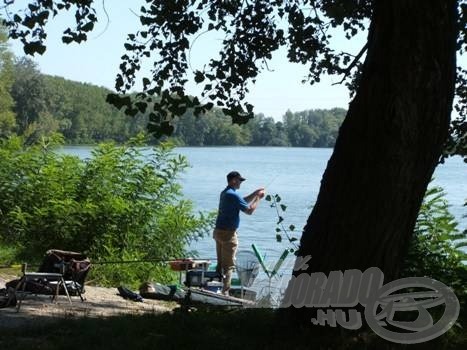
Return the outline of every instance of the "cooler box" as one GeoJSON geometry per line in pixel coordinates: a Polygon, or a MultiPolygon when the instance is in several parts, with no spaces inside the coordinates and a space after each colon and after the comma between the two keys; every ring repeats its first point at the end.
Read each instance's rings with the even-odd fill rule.
{"type": "Polygon", "coordinates": [[[189,270],[186,275],[185,285],[188,287],[201,287],[207,285],[207,282],[217,281],[218,282],[222,282],[222,276],[216,272],[214,271],[191,270],[189,270]]]}

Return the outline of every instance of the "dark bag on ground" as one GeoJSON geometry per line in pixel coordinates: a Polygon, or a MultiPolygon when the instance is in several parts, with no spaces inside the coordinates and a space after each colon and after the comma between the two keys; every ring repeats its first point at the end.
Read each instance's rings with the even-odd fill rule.
{"type": "Polygon", "coordinates": [[[142,296],[137,293],[134,292],[123,286],[121,286],[117,288],[120,296],[121,296],[125,299],[129,299],[130,300],[139,302],[143,302],[143,300],[142,296]]]}
{"type": "Polygon", "coordinates": [[[144,298],[151,299],[163,300],[176,301],[182,301],[185,297],[186,293],[182,290],[173,285],[168,286],[157,283],[152,283],[148,282],[143,284],[140,288],[140,293],[144,298]]]}

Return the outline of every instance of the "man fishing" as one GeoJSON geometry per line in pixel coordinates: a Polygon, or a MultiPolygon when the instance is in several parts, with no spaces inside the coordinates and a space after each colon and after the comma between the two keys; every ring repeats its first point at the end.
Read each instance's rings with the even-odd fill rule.
{"type": "Polygon", "coordinates": [[[249,195],[243,198],[236,192],[240,187],[242,182],[246,180],[236,171],[231,171],[227,176],[227,187],[220,193],[219,209],[213,236],[216,242],[217,264],[217,272],[223,275],[223,285],[222,294],[228,294],[230,288],[232,271],[235,266],[235,257],[238,244],[237,231],[240,222],[239,213],[241,211],[249,215],[253,213],[257,207],[261,198],[263,198],[265,193],[264,188],[259,188],[249,195]]]}

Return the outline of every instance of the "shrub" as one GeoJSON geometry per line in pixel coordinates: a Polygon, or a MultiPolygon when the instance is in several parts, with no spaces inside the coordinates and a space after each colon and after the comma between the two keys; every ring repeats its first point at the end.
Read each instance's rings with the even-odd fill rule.
{"type": "Polygon", "coordinates": [[[453,289],[457,296],[463,310],[467,305],[467,291],[465,287],[467,280],[467,267],[465,263],[467,255],[461,248],[467,246],[467,231],[460,231],[454,217],[449,211],[449,206],[445,198],[445,193],[441,187],[430,187],[426,193],[417,220],[414,234],[410,243],[408,254],[404,262],[404,267],[402,271],[402,277],[426,276],[442,282],[453,289]]]}
{"type": "Polygon", "coordinates": [[[193,214],[193,206],[190,201],[182,199],[181,187],[178,183],[178,176],[188,165],[186,158],[175,154],[171,145],[163,143],[153,148],[141,148],[141,139],[134,139],[122,147],[108,142],[95,148],[90,159],[82,160],[77,157],[56,152],[52,146],[56,144],[54,140],[42,139],[41,144],[26,148],[19,137],[1,141],[0,156],[0,238],[3,245],[14,247],[18,253],[16,258],[33,262],[40,261],[45,251],[52,248],[86,252],[94,261],[153,261],[139,264],[96,264],[93,273],[104,284],[126,283],[134,286],[142,280],[155,279],[165,282],[172,278],[162,261],[184,255],[186,246],[189,241],[204,234],[212,224],[213,214],[193,214]]]}

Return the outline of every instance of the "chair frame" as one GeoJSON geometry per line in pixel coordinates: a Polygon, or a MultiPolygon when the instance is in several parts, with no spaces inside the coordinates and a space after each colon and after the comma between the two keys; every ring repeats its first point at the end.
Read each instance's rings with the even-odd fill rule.
{"type": "MultiPolygon", "coordinates": [[[[63,277],[64,270],[64,266],[61,267],[61,273],[41,272],[27,272],[27,264],[23,263],[21,266],[22,276],[16,286],[10,300],[14,297],[17,301],[16,309],[18,313],[19,312],[22,302],[28,294],[36,294],[32,292],[27,292],[25,289],[28,281],[41,278],[47,280],[48,282],[53,281],[57,281],[54,294],[52,298],[52,302],[57,300],[59,294],[60,286],[62,285],[66,295],[71,306],[72,301],[69,293],[67,287],[66,283],[63,277]]],[[[79,291],[79,295],[82,301],[84,300],[79,291]]]]}

